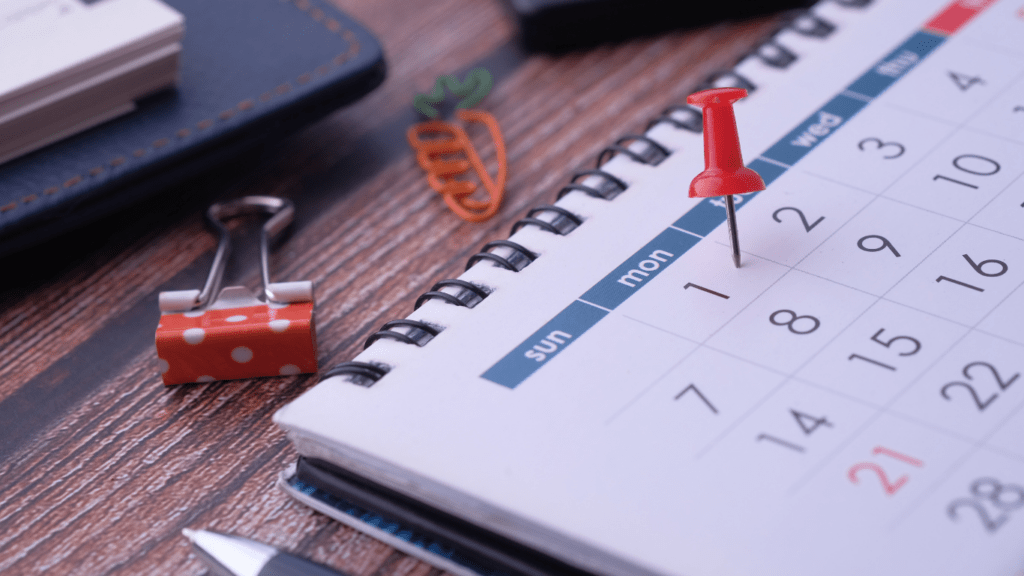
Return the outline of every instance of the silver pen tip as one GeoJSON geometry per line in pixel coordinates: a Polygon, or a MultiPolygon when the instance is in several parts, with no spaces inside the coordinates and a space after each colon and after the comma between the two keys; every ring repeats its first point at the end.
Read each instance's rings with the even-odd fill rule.
{"type": "Polygon", "coordinates": [[[187,528],[182,529],[182,535],[188,539],[193,542],[198,534],[198,532],[187,528]]]}

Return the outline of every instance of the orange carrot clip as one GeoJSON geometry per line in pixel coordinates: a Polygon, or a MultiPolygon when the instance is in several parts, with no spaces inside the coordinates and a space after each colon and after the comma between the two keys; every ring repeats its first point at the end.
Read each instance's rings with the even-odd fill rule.
{"type": "Polygon", "coordinates": [[[429,185],[442,196],[450,209],[462,218],[470,222],[481,222],[493,216],[499,208],[503,197],[507,174],[507,164],[505,144],[498,123],[492,115],[484,111],[460,109],[456,111],[457,116],[466,123],[479,122],[487,127],[494,142],[498,167],[496,178],[491,178],[464,129],[458,125],[438,120],[422,122],[411,127],[406,135],[416,154],[417,162],[426,171],[429,185]],[[488,195],[486,201],[470,197],[477,191],[477,185],[473,181],[455,179],[466,172],[472,167],[475,171],[488,195]],[[460,153],[466,157],[449,158],[460,153]],[[441,137],[423,138],[431,135],[440,135],[441,137]]]}

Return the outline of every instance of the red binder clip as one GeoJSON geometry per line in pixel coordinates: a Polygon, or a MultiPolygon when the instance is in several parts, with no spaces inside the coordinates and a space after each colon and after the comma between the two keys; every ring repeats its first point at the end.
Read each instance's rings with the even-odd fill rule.
{"type": "Polygon", "coordinates": [[[313,306],[312,283],[308,281],[271,283],[268,268],[270,237],[275,236],[291,223],[295,210],[290,200],[265,196],[248,196],[233,201],[211,205],[206,217],[219,233],[219,243],[212,267],[203,289],[161,292],[159,298],[161,317],[156,332],[156,347],[164,385],[317,372],[317,358],[313,306]],[[219,289],[230,248],[230,234],[222,221],[239,216],[260,212],[272,215],[262,228],[260,242],[263,300],[257,299],[248,288],[236,286],[219,289]]]}

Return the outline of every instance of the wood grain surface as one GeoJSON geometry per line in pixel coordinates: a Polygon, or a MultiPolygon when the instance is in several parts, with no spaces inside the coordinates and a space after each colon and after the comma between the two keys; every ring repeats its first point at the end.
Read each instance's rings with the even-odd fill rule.
{"type": "MultiPolygon", "coordinates": [[[[371,95],[272,148],[261,150],[80,232],[0,262],[0,574],[200,574],[207,571],[180,533],[182,528],[204,528],[247,536],[299,553],[357,575],[440,574],[438,570],[293,502],[273,486],[278,473],[297,456],[270,418],[274,411],[317,382],[311,375],[164,388],[160,382],[153,343],[159,291],[201,287],[216,243],[204,226],[201,212],[212,201],[250,193],[291,197],[298,207],[293,231],[272,258],[272,275],[278,280],[312,280],[316,287],[319,356],[322,369],[354,357],[369,334],[387,320],[407,316],[416,297],[439,279],[457,276],[472,253],[488,240],[506,237],[512,224],[533,205],[550,202],[575,170],[591,167],[597,153],[621,134],[639,131],[666,106],[680,102],[708,73],[727,67],[780,24],[779,17],[722,25],[555,56],[525,54],[516,46],[514,26],[497,0],[337,0],[338,6],[362,22],[382,39],[389,67],[387,81],[371,95]],[[477,107],[491,112],[501,124],[508,147],[509,177],[504,205],[495,218],[477,225],[460,221],[428,187],[405,139],[405,130],[418,119],[411,105],[413,94],[430,90],[437,75],[463,72],[478,65],[493,73],[496,87],[477,107]]],[[[255,289],[259,285],[254,227],[240,225],[228,279],[255,289]]],[[[479,146],[486,161],[494,150],[481,138],[479,146]]]]}

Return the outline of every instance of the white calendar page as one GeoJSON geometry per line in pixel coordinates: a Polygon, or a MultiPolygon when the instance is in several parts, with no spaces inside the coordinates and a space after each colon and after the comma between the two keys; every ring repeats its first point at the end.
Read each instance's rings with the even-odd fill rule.
{"type": "Polygon", "coordinates": [[[558,203],[586,220],[564,238],[527,226],[511,238],[540,255],[518,274],[480,263],[462,277],[494,290],[473,310],[430,300],[410,317],[445,328],[423,348],[381,339],[356,359],[386,365],[391,371],[370,388],[330,377],[276,415],[304,455],[323,458],[596,573],[707,575],[1018,575],[1024,563],[1024,1],[966,2],[878,2],[861,9],[819,3],[815,13],[836,26],[826,39],[783,33],[777,40],[799,56],[791,68],[780,72],[748,60],[737,69],[758,87],[736,110],[745,158],[769,183],[767,191],[743,198],[738,213],[743,266],[732,267],[721,201],[686,199],[688,183],[703,167],[701,137],[662,123],[647,133],[673,152],[656,167],[617,156],[603,167],[630,185],[619,197],[606,202],[573,192],[558,203]]]}

